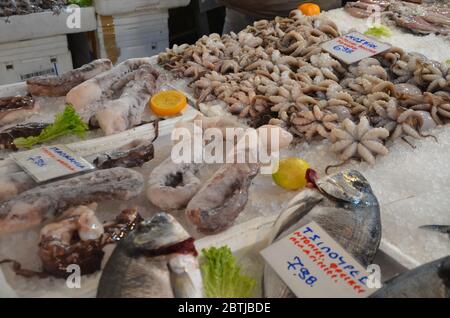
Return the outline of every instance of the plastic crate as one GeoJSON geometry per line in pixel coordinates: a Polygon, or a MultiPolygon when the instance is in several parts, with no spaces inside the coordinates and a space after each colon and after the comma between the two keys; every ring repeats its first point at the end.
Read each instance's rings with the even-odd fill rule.
{"type": "Polygon", "coordinates": [[[144,10],[155,9],[166,9],[186,6],[190,4],[190,0],[131,0],[127,1],[121,0],[95,0],[95,7],[97,14],[104,15],[114,15],[135,12],[144,10]]]}

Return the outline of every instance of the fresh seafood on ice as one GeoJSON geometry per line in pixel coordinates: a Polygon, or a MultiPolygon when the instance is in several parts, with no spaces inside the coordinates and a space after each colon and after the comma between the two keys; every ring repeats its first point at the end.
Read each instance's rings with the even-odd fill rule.
{"type": "Polygon", "coordinates": [[[36,182],[25,172],[16,172],[11,174],[0,176],[0,202],[7,200],[15,196],[36,186],[36,182]]]}
{"type": "Polygon", "coordinates": [[[141,139],[137,139],[132,141],[132,142],[121,147],[115,151],[108,153],[103,154],[94,159],[93,163],[97,168],[102,169],[106,169],[116,167],[122,167],[126,168],[139,167],[145,163],[153,159],[154,155],[154,150],[153,141],[141,139]]]}
{"type": "Polygon", "coordinates": [[[31,96],[14,96],[12,97],[6,97],[0,98],[0,126],[18,121],[21,121],[32,115],[37,113],[39,110],[39,106],[31,96]]]}
{"type": "Polygon", "coordinates": [[[0,149],[4,149],[17,150],[17,148],[13,142],[15,138],[23,137],[25,138],[31,136],[35,136],[39,135],[42,130],[50,124],[42,123],[26,123],[28,124],[17,125],[0,131],[0,149]]]}
{"type": "Polygon", "coordinates": [[[95,214],[96,204],[92,204],[89,206],[79,206],[68,210],[62,214],[58,221],[48,224],[41,229],[39,248],[39,255],[43,263],[43,268],[44,272],[57,277],[66,277],[68,274],[66,270],[68,265],[75,264],[80,266],[81,274],[83,275],[92,273],[100,269],[102,259],[104,255],[103,248],[106,244],[114,243],[124,238],[135,226],[137,222],[141,221],[141,218],[135,209],[124,210],[118,215],[114,221],[103,224],[98,220],[95,214]]]}
{"type": "Polygon", "coordinates": [[[106,265],[103,271],[98,288],[97,297],[104,298],[142,297],[149,298],[159,297],[164,298],[195,298],[203,296],[202,280],[193,239],[179,223],[171,216],[165,213],[159,213],[149,220],[138,223],[135,230],[128,235],[126,239],[119,243],[106,265]]]}
{"type": "Polygon", "coordinates": [[[369,297],[376,298],[450,298],[450,255],[420,266],[396,277],[384,283],[384,286],[369,297]]]}
{"type": "Polygon", "coordinates": [[[46,220],[54,219],[70,206],[74,206],[86,204],[93,202],[116,199],[121,200],[128,200],[140,194],[143,189],[144,184],[142,174],[129,169],[119,167],[110,169],[96,171],[72,178],[54,182],[40,186],[24,192],[0,204],[0,235],[7,233],[19,231],[27,229],[39,224],[46,220]]]}
{"type": "Polygon", "coordinates": [[[112,68],[112,62],[108,59],[99,59],[74,70],[72,70],[59,76],[41,76],[32,78],[26,81],[28,92],[34,96],[65,96],[71,89],[85,81],[112,68]]]}
{"type": "Polygon", "coordinates": [[[168,211],[181,209],[185,207],[201,187],[201,183],[198,177],[199,169],[199,165],[194,163],[174,163],[171,157],[169,157],[161,163],[161,164],[154,168],[149,177],[146,190],[147,198],[156,206],[164,210],[168,211]]]}
{"type": "Polygon", "coordinates": [[[78,113],[88,116],[87,121],[99,109],[102,107],[102,100],[107,99],[105,100],[111,99],[114,94],[122,88],[134,77],[134,73],[140,66],[150,64],[150,58],[136,58],[127,60],[119,64],[110,70],[102,73],[72,88],[67,94],[66,99],[67,103],[72,104],[78,113]]]}
{"type": "Polygon", "coordinates": [[[119,98],[103,102],[99,110],[96,112],[95,117],[102,130],[108,135],[124,131],[141,123],[142,114],[150,98],[157,90],[157,81],[159,74],[151,65],[141,65],[134,73],[133,79],[128,82],[119,98]]]}
{"type": "MultiPolygon", "coordinates": [[[[378,201],[366,179],[357,170],[345,170],[343,171],[320,179],[315,182],[317,190],[308,189],[303,191],[291,200],[288,209],[281,213],[274,226],[270,243],[277,240],[312,221],[316,222],[364,267],[372,263],[378,248],[381,238],[381,230],[380,209],[378,201]]],[[[267,264],[265,267],[263,284],[264,296],[269,298],[294,297],[290,290],[267,264]]]]}
{"type": "Polygon", "coordinates": [[[42,277],[52,276],[64,278],[71,274],[67,270],[68,266],[75,264],[79,266],[81,275],[85,275],[100,270],[101,264],[104,254],[103,248],[108,244],[115,243],[125,238],[128,233],[133,230],[136,224],[142,220],[136,209],[127,209],[123,211],[112,221],[101,223],[95,215],[97,204],[93,203],[88,206],[79,206],[71,208],[63,213],[57,220],[44,226],[40,232],[39,250],[38,253],[42,263],[42,272],[23,269],[20,263],[16,261],[8,259],[0,261],[0,264],[7,263],[12,263],[14,272],[18,275],[29,277],[37,276],[42,277]]]}
{"type": "Polygon", "coordinates": [[[224,164],[203,186],[191,199],[186,208],[186,214],[190,221],[196,226],[199,231],[211,234],[222,231],[230,227],[244,208],[248,200],[248,194],[249,188],[253,179],[259,172],[259,164],[234,163],[232,164],[224,164]]]}

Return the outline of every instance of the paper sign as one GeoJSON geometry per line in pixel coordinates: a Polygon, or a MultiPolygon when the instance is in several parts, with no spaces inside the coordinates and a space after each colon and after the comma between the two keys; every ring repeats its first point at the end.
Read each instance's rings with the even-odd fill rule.
{"type": "Polygon", "coordinates": [[[351,64],[385,51],[392,47],[390,45],[376,40],[371,37],[362,34],[358,32],[352,32],[323,43],[321,47],[330,54],[347,64],[351,64]]]}
{"type": "Polygon", "coordinates": [[[62,145],[56,145],[52,146],[48,146],[17,153],[12,155],[13,158],[19,166],[23,168],[35,181],[42,182],[65,176],[71,175],[77,173],[94,169],[95,167],[86,160],[76,154],[68,148],[62,145]]]}
{"type": "Polygon", "coordinates": [[[313,298],[317,297],[326,298],[365,298],[377,290],[367,287],[366,283],[369,278],[369,273],[347,252],[316,223],[311,222],[269,246],[260,253],[265,260],[298,298],[313,298]]]}

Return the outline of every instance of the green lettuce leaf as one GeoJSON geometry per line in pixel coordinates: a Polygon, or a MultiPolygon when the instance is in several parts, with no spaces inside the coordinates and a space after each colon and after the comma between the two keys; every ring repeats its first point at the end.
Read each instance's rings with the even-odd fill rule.
{"type": "Polygon", "coordinates": [[[72,105],[67,104],[64,110],[64,112],[56,114],[54,123],[44,128],[38,136],[22,137],[14,139],[14,144],[19,148],[29,148],[36,144],[45,142],[67,134],[75,134],[81,137],[84,137],[88,127],[76,112],[72,105]]]}
{"type": "Polygon", "coordinates": [[[254,279],[241,274],[241,270],[236,261],[229,247],[225,246],[219,248],[211,247],[212,248],[202,250],[203,261],[201,267],[205,296],[209,298],[247,298],[252,296],[256,283],[254,279]]]}
{"type": "Polygon", "coordinates": [[[445,63],[448,65],[450,65],[450,59],[448,59],[445,63]]]}
{"type": "Polygon", "coordinates": [[[92,0],[69,0],[68,3],[69,4],[73,4],[77,5],[81,7],[87,7],[92,6],[92,0]]]}
{"type": "Polygon", "coordinates": [[[390,37],[392,34],[391,30],[387,27],[383,25],[379,25],[375,26],[376,25],[372,26],[363,34],[376,37],[378,37],[378,38],[383,36],[386,37],[390,37]]]}

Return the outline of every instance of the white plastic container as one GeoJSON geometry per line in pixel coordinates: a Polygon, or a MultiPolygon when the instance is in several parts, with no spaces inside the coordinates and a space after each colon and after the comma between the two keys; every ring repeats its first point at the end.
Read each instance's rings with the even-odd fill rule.
{"type": "Polygon", "coordinates": [[[157,54],[169,46],[168,19],[168,10],[150,10],[148,11],[138,12],[129,14],[110,16],[98,16],[97,23],[97,36],[98,50],[100,57],[110,59],[115,63],[120,62],[128,58],[150,56],[157,54]]]}
{"type": "Polygon", "coordinates": [[[49,37],[11,43],[0,44],[0,85],[10,84],[26,80],[34,76],[50,74],[61,74],[73,69],[71,54],[68,48],[67,38],[64,34],[59,36],[49,37]]]}
{"type": "Polygon", "coordinates": [[[79,18],[71,15],[75,12],[69,9],[69,11],[63,10],[58,14],[49,11],[24,15],[17,15],[6,18],[4,17],[0,18],[0,43],[7,43],[51,36],[92,31],[96,29],[96,19],[94,7],[79,8],[79,18]]]}
{"type": "Polygon", "coordinates": [[[95,9],[97,14],[106,16],[107,15],[114,15],[134,12],[141,11],[145,11],[159,9],[166,9],[186,6],[190,4],[190,0],[127,0],[129,1],[121,0],[95,0],[95,9]]]}

